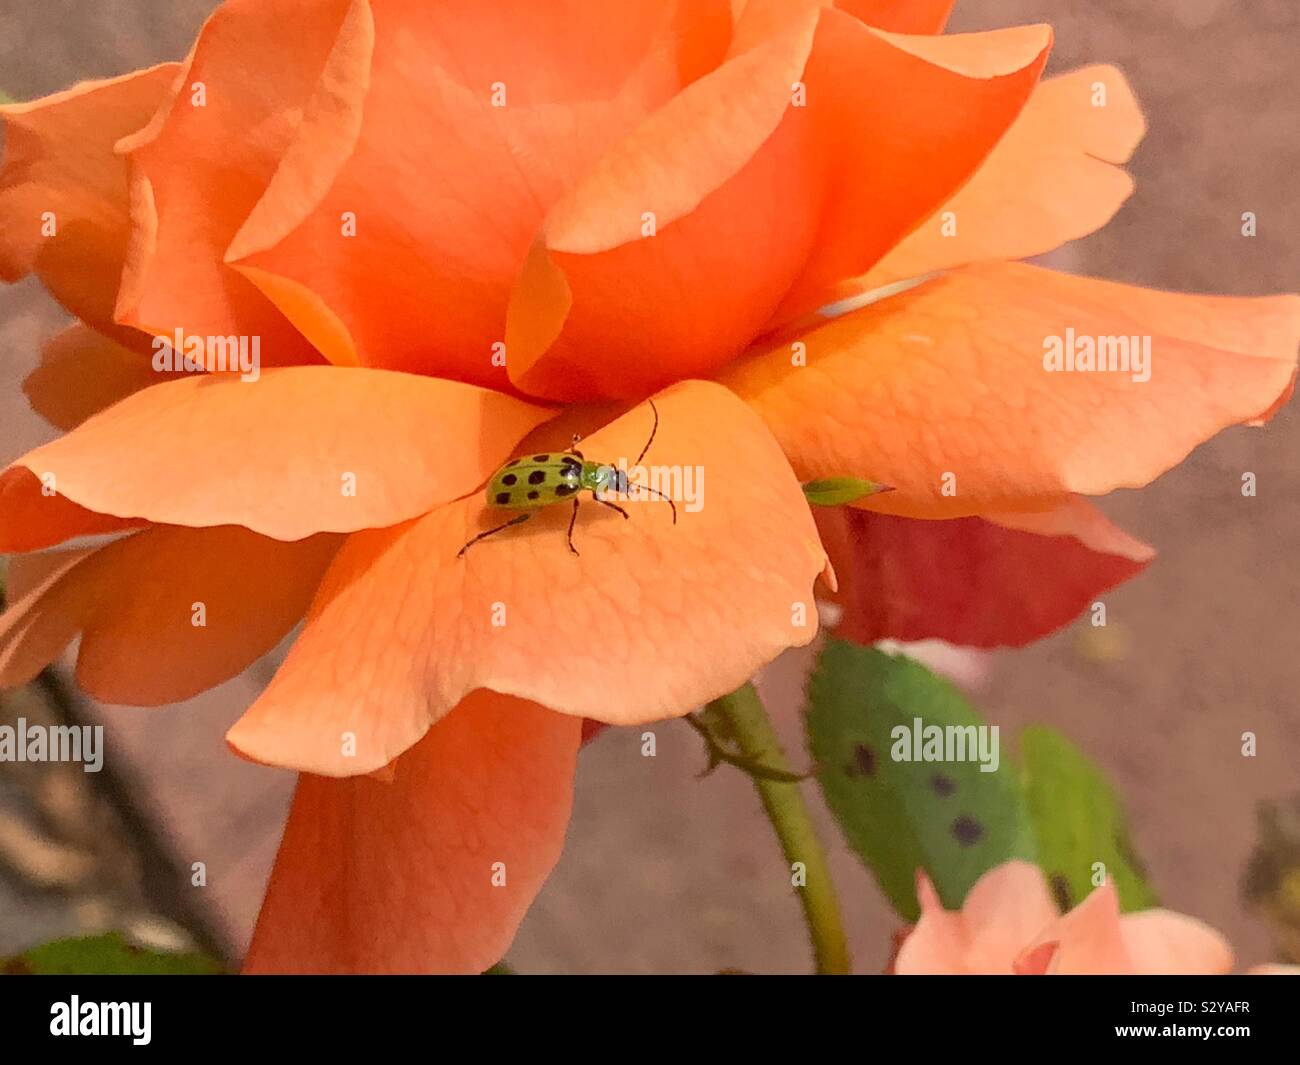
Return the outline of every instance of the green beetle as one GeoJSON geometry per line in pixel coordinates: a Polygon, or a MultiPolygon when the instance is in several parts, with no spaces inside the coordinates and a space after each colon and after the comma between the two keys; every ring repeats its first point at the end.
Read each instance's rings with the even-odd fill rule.
{"type": "MultiPolygon", "coordinates": [[[[574,505],[567,534],[569,550],[575,555],[579,554],[573,542],[573,532],[579,507],[579,492],[590,491],[595,501],[619,512],[626,519],[631,517],[621,506],[600,497],[606,493],[628,494],[632,491],[646,491],[670,503],[673,525],[678,521],[675,504],[670,497],[648,486],[629,483],[628,472],[609,463],[588,461],[576,447],[581,438],[575,435],[571,448],[565,452],[536,454],[511,460],[496,472],[486,486],[486,503],[492,508],[522,510],[521,514],[470,539],[458,552],[458,559],[475,543],[513,526],[522,524],[542,509],[571,498],[574,505]]],[[[659,415],[653,400],[648,400],[655,418],[650,435],[632,467],[639,466],[654,440],[659,422],[659,415]]]]}

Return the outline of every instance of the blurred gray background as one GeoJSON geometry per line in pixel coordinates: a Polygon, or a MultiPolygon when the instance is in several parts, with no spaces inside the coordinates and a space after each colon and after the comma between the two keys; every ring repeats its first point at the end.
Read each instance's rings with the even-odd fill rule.
{"type": "MultiPolygon", "coordinates": [[[[1273,957],[1270,929],[1242,903],[1238,883],[1254,838],[1254,804],[1300,788],[1300,657],[1294,650],[1300,555],[1300,417],[1294,404],[1265,431],[1229,430],[1146,491],[1116,493],[1103,509],[1162,552],[1145,575],[1107,597],[1111,625],[1102,644],[1080,625],[1027,650],[973,663],[979,704],[1006,731],[1036,720],[1058,725],[1107,768],[1128,805],[1137,847],[1165,904],[1211,922],[1231,939],[1243,964],[1273,957]],[[1243,500],[1237,486],[1247,469],[1258,474],[1259,497],[1243,500]],[[1248,729],[1259,736],[1259,757],[1243,759],[1239,736],[1248,729]]],[[[1067,249],[1056,262],[1079,272],[1165,288],[1248,295],[1300,290],[1300,101],[1294,62],[1300,51],[1300,5],[1292,0],[963,0],[952,23],[954,31],[1046,20],[1057,28],[1051,73],[1099,60],[1123,67],[1145,107],[1151,128],[1133,163],[1139,190],[1108,229],[1067,249]],[[1258,237],[1240,236],[1241,213],[1258,215],[1258,237]]],[[[286,809],[291,775],[246,764],[227,753],[220,736],[274,668],[269,662],[191,704],[158,710],[87,707],[55,684],[3,698],[0,721],[65,713],[93,715],[108,727],[112,780],[88,780],[77,770],[0,765],[0,956],[55,935],[118,926],[163,943],[194,939],[234,957],[246,942],[286,809]],[[192,861],[207,863],[208,886],[189,886],[192,861]]],[[[804,971],[811,961],[786,869],[748,781],[726,768],[701,782],[699,742],[684,724],[658,725],[659,757],[641,758],[639,730],[608,731],[581,758],[575,812],[564,860],[528,918],[509,957],[521,972],[619,972],[804,971]]],[[[0,16],[0,89],[21,99],[184,54],[212,4],[199,0],[9,0],[0,16]]],[[[48,435],[17,389],[62,315],[35,285],[0,290],[0,460],[6,462],[48,435]]],[[[825,823],[860,972],[880,970],[896,924],[866,873],[825,823]]],[[[767,672],[762,686],[793,744],[808,652],[789,654],[767,672]]]]}

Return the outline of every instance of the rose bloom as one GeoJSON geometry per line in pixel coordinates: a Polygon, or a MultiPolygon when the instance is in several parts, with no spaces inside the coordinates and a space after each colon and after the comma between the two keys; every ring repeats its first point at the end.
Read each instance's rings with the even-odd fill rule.
{"type": "Polygon", "coordinates": [[[735,688],[785,648],[813,639],[815,581],[839,572],[843,634],[855,639],[938,637],[973,646],[1021,645],[1067,622],[1098,593],[1142,569],[1152,551],[1115,528],[1085,498],[1149,482],[1222,427],[1264,419],[1290,392],[1300,326],[1300,299],[1177,295],[1064,275],[1020,262],[1104,225],[1132,189],[1123,167],[1145,126],[1122,74],[1102,65],[1040,81],[1052,34],[1042,26],[943,36],[947,0],[566,0],[229,0],[209,19],[188,59],[9,107],[0,194],[0,273],[10,281],[34,273],[79,322],[51,341],[25,387],[34,407],[67,433],[0,474],[0,551],[11,552],[9,611],[0,622],[0,683],[24,684],[80,634],[77,680],[104,702],[150,706],[183,699],[234,676],[304,622],[274,681],[228,733],[239,754],[303,772],[247,962],[250,971],[479,971],[498,960],[562,849],[584,719],[622,726],[673,718],[735,688]],[[647,464],[708,472],[702,508],[629,505],[630,521],[589,502],[566,549],[567,505],[458,553],[468,538],[501,522],[482,487],[509,458],[562,451],[581,432],[586,457],[611,462],[637,455],[651,425],[650,396],[662,419],[647,464]],[[1076,336],[1150,338],[1150,372],[1047,372],[1046,343],[1076,336]],[[811,517],[800,482],[844,476],[886,482],[895,490],[811,517]],[[180,331],[204,344],[202,374],[158,358],[154,339],[180,331]],[[260,376],[221,372],[224,337],[258,339],[260,376]]]}

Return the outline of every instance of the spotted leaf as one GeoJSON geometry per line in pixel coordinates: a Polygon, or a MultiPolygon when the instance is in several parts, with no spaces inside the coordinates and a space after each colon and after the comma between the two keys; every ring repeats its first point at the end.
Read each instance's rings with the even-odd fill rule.
{"type": "Polygon", "coordinates": [[[911,659],[831,639],[822,652],[810,685],[806,727],[822,790],[847,839],[874,875],[899,915],[914,922],[920,914],[914,886],[918,868],[926,871],[947,909],[958,909],[979,875],[1012,858],[1033,858],[1033,842],[1014,770],[1006,759],[990,757],[999,747],[1000,734],[988,729],[958,690],[911,659]],[[953,741],[941,750],[923,741],[934,725],[953,741]],[[912,749],[918,729],[923,740],[919,750],[912,749]]]}

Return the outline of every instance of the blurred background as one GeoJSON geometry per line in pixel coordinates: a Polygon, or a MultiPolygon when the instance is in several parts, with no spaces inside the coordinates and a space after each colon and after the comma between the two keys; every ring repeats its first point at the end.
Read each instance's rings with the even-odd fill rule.
{"type": "MultiPolygon", "coordinates": [[[[1137,849],[1164,904],[1205,920],[1230,938],[1243,965],[1277,957],[1274,931],[1242,898],[1241,881],[1256,835],[1255,804],[1300,790],[1300,656],[1294,649],[1300,602],[1300,407],[1293,402],[1266,430],[1230,429],[1152,487],[1104,499],[1102,509],[1161,553],[1145,574],[1109,595],[1105,641],[1082,622],[1025,651],[961,657],[955,663],[984,713],[1007,734],[1034,720],[1059,726],[1108,771],[1127,806],[1137,849]],[[1245,471],[1258,475],[1258,497],[1245,500],[1238,487],[1245,471]],[[1242,732],[1258,735],[1258,757],[1241,757],[1242,732]]],[[[0,723],[93,719],[107,728],[106,772],[86,775],[77,767],[0,764],[0,957],[54,937],[117,928],[159,945],[194,943],[234,960],[246,945],[287,809],[293,775],[244,763],[227,752],[221,735],[274,670],[274,655],[239,679],[190,703],[159,710],[104,708],[85,702],[53,673],[26,691],[0,695],[0,723]],[[191,887],[189,869],[196,860],[207,864],[207,886],[191,887]]],[[[1044,20],[1057,29],[1050,74],[1100,60],[1121,65],[1145,106],[1151,130],[1132,163],[1138,191],[1108,228],[1052,257],[1061,268],[1155,287],[1246,295],[1300,290],[1300,94],[1294,71],[1300,48],[1300,4],[1292,0],[961,0],[950,27],[955,32],[1044,20]],[[1245,210],[1258,217],[1258,236],[1240,235],[1245,210]]],[[[640,730],[608,730],[581,757],[574,816],[562,862],[525,922],[508,960],[521,972],[800,972],[812,964],[788,872],[748,779],[725,767],[703,781],[699,739],[682,723],[657,726],[658,758],[640,756],[640,730]]],[[[9,0],[0,16],[0,90],[22,99],[185,54],[212,3],[200,0],[9,0]]],[[[65,315],[31,282],[0,290],[0,464],[53,434],[27,407],[18,386],[65,315]]],[[[880,971],[897,924],[870,878],[823,816],[859,972],[880,971]]],[[[812,652],[788,653],[760,682],[790,746],[797,745],[803,680],[812,652]]]]}

